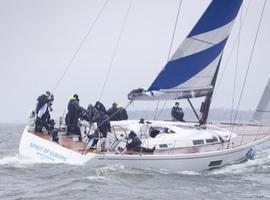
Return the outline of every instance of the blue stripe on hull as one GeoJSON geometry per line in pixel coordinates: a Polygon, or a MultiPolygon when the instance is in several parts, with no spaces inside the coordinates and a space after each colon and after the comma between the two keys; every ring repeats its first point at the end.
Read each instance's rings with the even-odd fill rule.
{"type": "Polygon", "coordinates": [[[236,18],[237,15],[240,7],[242,3],[242,0],[213,0],[206,11],[199,20],[191,32],[188,36],[189,37],[195,36],[196,35],[214,30],[223,26],[229,23],[236,18]]]}
{"type": "Polygon", "coordinates": [[[226,39],[219,43],[215,45],[214,46],[202,51],[179,59],[168,62],[166,66],[165,65],[165,70],[163,70],[155,80],[148,90],[149,91],[163,89],[169,89],[173,87],[175,87],[185,82],[197,74],[201,71],[213,61],[217,58],[217,57],[223,50],[225,45],[228,38],[226,38],[226,39]]]}

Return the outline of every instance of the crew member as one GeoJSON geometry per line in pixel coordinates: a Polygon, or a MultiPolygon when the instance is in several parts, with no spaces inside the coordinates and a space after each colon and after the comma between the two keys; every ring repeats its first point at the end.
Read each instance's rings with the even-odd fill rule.
{"type": "Polygon", "coordinates": [[[117,103],[113,103],[111,108],[107,111],[107,113],[109,116],[111,121],[117,121],[121,120],[121,116],[119,111],[117,103]]]}
{"type": "Polygon", "coordinates": [[[105,113],[101,111],[98,111],[96,114],[94,122],[98,123],[97,124],[97,126],[100,132],[102,137],[106,138],[107,136],[107,134],[110,130],[111,132],[111,127],[110,120],[109,116],[105,113]]]}
{"type": "Polygon", "coordinates": [[[140,139],[136,134],[134,131],[131,131],[129,134],[128,138],[129,138],[127,146],[126,144],[127,150],[137,151],[141,151],[141,145],[142,143],[140,139]]]}
{"type": "Polygon", "coordinates": [[[129,134],[128,138],[128,142],[126,146],[127,150],[130,151],[135,151],[149,153],[153,153],[155,149],[155,147],[151,148],[153,149],[149,148],[141,147],[142,143],[140,139],[133,130],[129,134]]]}
{"type": "Polygon", "coordinates": [[[87,121],[91,123],[92,123],[96,120],[96,116],[98,112],[96,108],[91,104],[89,104],[87,108],[88,120],[85,121],[87,121]]]}
{"type": "Polygon", "coordinates": [[[118,103],[114,103],[112,104],[112,108],[110,108],[107,112],[107,113],[109,116],[111,121],[115,121],[126,120],[128,119],[127,111],[122,106],[117,104],[118,103]]]}
{"type": "Polygon", "coordinates": [[[104,113],[108,113],[107,112],[105,107],[101,102],[97,101],[94,107],[99,111],[104,113]]]}
{"type": "Polygon", "coordinates": [[[78,121],[80,117],[83,113],[86,113],[86,110],[79,105],[79,96],[76,94],[74,94],[71,98],[68,104],[68,112],[66,115],[65,120],[67,127],[67,134],[72,134],[77,135],[79,136],[79,140],[81,140],[81,133],[79,123],[79,121],[78,121]]]}
{"type": "Polygon", "coordinates": [[[51,108],[54,97],[49,91],[46,91],[44,94],[40,95],[37,99],[36,114],[35,127],[35,131],[38,132],[42,132],[43,127],[45,127],[48,132],[49,130],[50,112],[51,110],[52,112],[52,108],[51,108]]]}
{"type": "Polygon", "coordinates": [[[93,140],[91,143],[90,148],[94,148],[98,142],[99,138],[106,138],[109,131],[111,131],[111,127],[109,117],[106,113],[99,111],[98,111],[93,107],[88,106],[88,108],[87,110],[90,117],[91,115],[91,123],[97,123],[97,128],[94,133],[87,136],[89,140],[89,143],[92,139],[93,140]]]}
{"type": "Polygon", "coordinates": [[[184,114],[184,113],[181,107],[179,107],[179,102],[175,102],[175,104],[172,109],[171,112],[172,120],[174,121],[178,121],[185,122],[184,118],[183,120],[184,114]]]}
{"type": "Polygon", "coordinates": [[[126,109],[120,105],[118,105],[118,109],[120,113],[120,120],[127,120],[128,119],[128,115],[126,109]]]}

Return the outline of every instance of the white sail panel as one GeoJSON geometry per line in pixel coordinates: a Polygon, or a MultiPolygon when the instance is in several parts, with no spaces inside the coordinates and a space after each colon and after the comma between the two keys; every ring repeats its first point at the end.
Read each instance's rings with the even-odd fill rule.
{"type": "Polygon", "coordinates": [[[258,105],[253,117],[253,121],[262,125],[269,126],[270,126],[270,79],[269,79],[263,94],[258,105]]]}
{"type": "Polygon", "coordinates": [[[174,60],[191,55],[207,49],[219,43],[228,37],[233,25],[233,22],[232,22],[228,24],[215,30],[197,35],[190,38],[186,38],[177,50],[170,60],[174,60]]]}
{"type": "Polygon", "coordinates": [[[194,78],[190,79],[179,86],[178,86],[174,88],[182,89],[203,88],[210,87],[212,79],[219,61],[220,61],[221,54],[211,63],[210,63],[208,67],[204,69],[193,77],[194,78]]]}

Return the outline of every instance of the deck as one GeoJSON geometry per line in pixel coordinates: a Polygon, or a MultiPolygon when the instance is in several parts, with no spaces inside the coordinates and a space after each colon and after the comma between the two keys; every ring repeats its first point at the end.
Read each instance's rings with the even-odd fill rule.
{"type": "MultiPolygon", "coordinates": [[[[72,150],[75,151],[83,153],[90,150],[87,149],[87,144],[83,142],[77,142],[73,141],[73,138],[69,136],[64,135],[60,135],[59,138],[59,145],[63,146],[64,147],[72,150]]],[[[33,134],[49,141],[51,141],[51,135],[48,134],[48,132],[41,132],[43,133],[38,132],[34,132],[33,134]]]]}
{"type": "MultiPolygon", "coordinates": [[[[230,143],[226,142],[222,143],[216,143],[200,145],[192,146],[193,147],[178,148],[166,150],[156,150],[153,154],[178,154],[197,153],[215,151],[221,150],[225,149],[229,147],[238,147],[252,142],[263,138],[270,135],[270,127],[266,127],[249,125],[236,125],[232,126],[227,124],[220,124],[219,127],[232,131],[238,134],[239,137],[232,139],[230,143]]],[[[95,152],[95,149],[89,149],[86,143],[77,141],[74,141],[72,137],[64,135],[59,135],[59,145],[80,153],[84,154],[88,152],[95,152]]],[[[51,136],[46,132],[41,133],[35,132],[33,134],[49,141],[51,141],[51,136]]],[[[128,151],[127,150],[126,154],[138,154],[138,152],[128,151]]]]}

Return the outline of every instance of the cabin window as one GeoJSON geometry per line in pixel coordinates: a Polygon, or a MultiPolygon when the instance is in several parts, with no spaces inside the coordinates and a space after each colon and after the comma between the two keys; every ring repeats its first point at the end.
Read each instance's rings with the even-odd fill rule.
{"type": "Polygon", "coordinates": [[[222,164],[222,160],[218,160],[216,161],[211,161],[208,166],[211,167],[218,166],[222,164]]]}
{"type": "Polygon", "coordinates": [[[218,141],[217,137],[213,136],[211,139],[206,139],[206,143],[210,143],[217,142],[218,141]]]}
{"type": "Polygon", "coordinates": [[[167,148],[169,146],[166,144],[159,144],[159,147],[162,148],[167,148]]]}
{"type": "Polygon", "coordinates": [[[202,140],[193,140],[192,143],[193,141],[193,145],[197,145],[204,144],[204,141],[202,140]]]}

